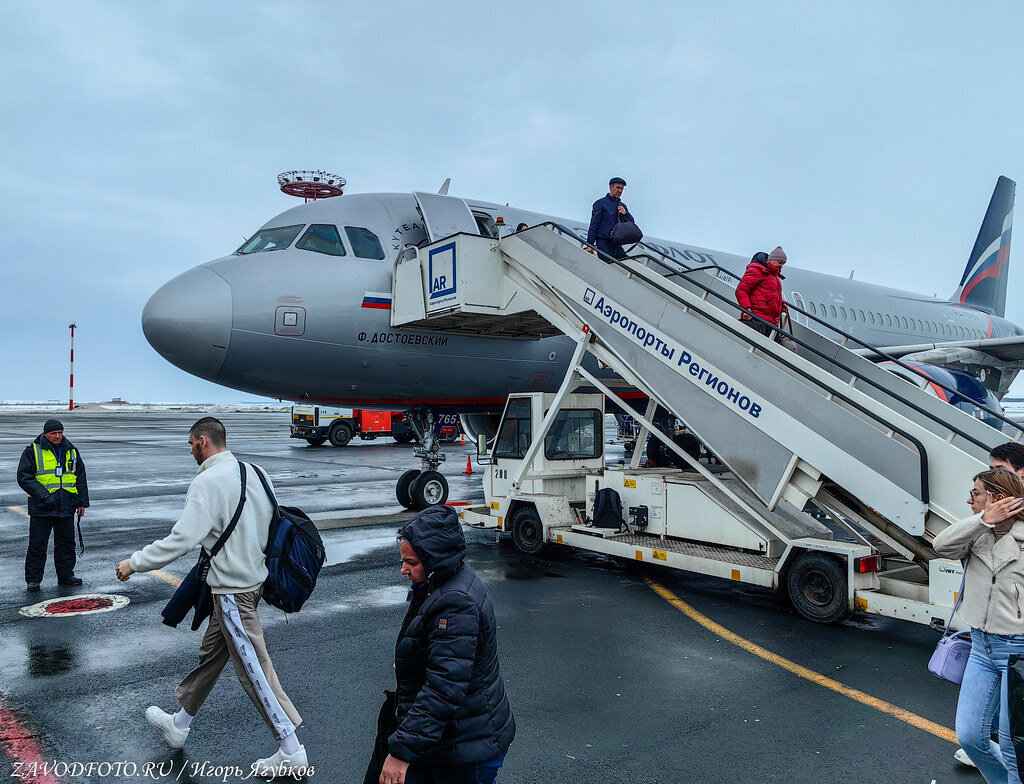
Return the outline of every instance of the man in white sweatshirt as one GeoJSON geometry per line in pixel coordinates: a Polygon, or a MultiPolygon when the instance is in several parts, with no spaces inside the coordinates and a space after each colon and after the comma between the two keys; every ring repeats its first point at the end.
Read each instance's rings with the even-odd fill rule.
{"type": "MultiPolygon", "coordinates": [[[[302,720],[281,686],[265,645],[256,608],[268,573],[264,555],[273,506],[252,468],[248,469],[246,495],[239,520],[220,551],[211,561],[207,581],[214,598],[213,611],[199,650],[199,664],[177,687],[174,694],[182,708],[173,715],[151,705],[145,715],[172,748],[183,748],[192,722],[230,658],[242,685],[281,745],[275,755],[255,761],[252,771],[261,778],[292,774],[308,766],[305,748],[297,742],[295,730],[302,720]]],[[[117,564],[117,577],[124,582],[135,572],[147,572],[163,568],[201,543],[209,553],[232,519],[242,493],[238,460],[227,450],[225,426],[216,418],[204,417],[191,426],[188,441],[199,469],[187,492],[183,514],[166,537],[154,542],[117,564]]]]}

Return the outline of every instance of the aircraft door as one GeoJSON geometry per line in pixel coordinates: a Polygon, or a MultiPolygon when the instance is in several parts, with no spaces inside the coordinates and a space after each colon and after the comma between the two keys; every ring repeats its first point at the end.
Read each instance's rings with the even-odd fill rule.
{"type": "Polygon", "coordinates": [[[466,202],[462,199],[444,195],[414,192],[413,195],[422,218],[429,242],[433,242],[458,233],[480,234],[476,219],[466,202]]]}
{"type": "MultiPolygon", "coordinates": [[[[806,310],[806,306],[803,298],[801,294],[794,291],[792,295],[793,300],[793,304],[800,308],[802,310],[806,310]]],[[[807,317],[801,313],[794,313],[795,318],[793,319],[802,324],[807,325],[808,321],[807,317]]]]}

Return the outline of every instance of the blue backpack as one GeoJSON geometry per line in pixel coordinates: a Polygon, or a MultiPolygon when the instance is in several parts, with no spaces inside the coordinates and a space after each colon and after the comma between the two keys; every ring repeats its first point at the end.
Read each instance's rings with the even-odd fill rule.
{"type": "Polygon", "coordinates": [[[325,548],[319,532],[307,515],[297,508],[280,506],[261,469],[253,465],[274,507],[265,553],[268,571],[268,576],[264,584],[263,600],[287,613],[298,612],[314,590],[317,577],[325,561],[325,548]]]}

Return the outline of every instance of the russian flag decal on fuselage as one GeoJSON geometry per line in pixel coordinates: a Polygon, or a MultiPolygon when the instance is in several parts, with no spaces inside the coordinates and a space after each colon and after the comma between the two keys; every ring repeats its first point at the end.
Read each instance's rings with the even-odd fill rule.
{"type": "Polygon", "coordinates": [[[391,310],[392,306],[392,297],[390,293],[386,292],[374,292],[366,291],[362,303],[362,308],[383,309],[391,310]]]}

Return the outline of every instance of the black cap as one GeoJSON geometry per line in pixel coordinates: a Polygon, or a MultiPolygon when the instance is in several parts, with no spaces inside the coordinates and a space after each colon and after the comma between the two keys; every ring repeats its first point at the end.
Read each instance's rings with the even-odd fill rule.
{"type": "Polygon", "coordinates": [[[43,427],[43,434],[55,431],[64,431],[64,426],[58,419],[47,419],[43,427]]]}
{"type": "Polygon", "coordinates": [[[625,180],[619,177],[613,177],[609,182],[609,186],[617,184],[622,184],[620,185],[626,186],[627,184],[625,180]]]}

